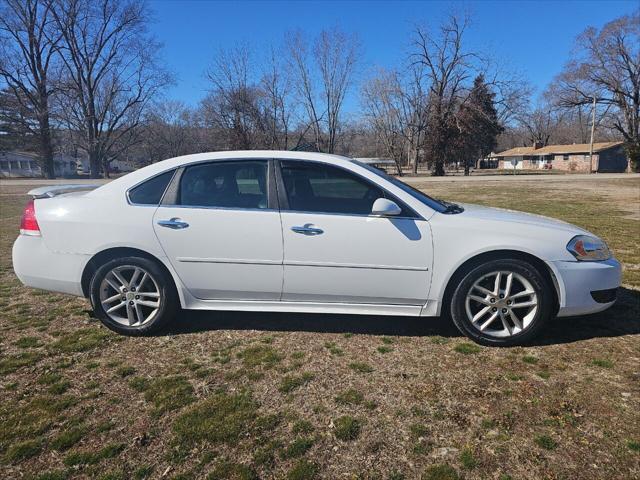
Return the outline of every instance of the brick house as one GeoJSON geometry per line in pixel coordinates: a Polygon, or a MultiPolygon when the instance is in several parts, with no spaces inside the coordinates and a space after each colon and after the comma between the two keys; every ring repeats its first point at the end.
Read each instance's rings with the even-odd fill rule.
{"type": "Polygon", "coordinates": [[[593,159],[589,156],[590,144],[552,145],[548,145],[543,147],[536,145],[529,147],[516,147],[500,153],[492,153],[489,157],[489,161],[498,161],[498,168],[505,169],[548,169],[564,171],[589,172],[590,166],[593,172],[626,172],[628,161],[623,146],[623,142],[602,142],[593,144],[593,159]]]}

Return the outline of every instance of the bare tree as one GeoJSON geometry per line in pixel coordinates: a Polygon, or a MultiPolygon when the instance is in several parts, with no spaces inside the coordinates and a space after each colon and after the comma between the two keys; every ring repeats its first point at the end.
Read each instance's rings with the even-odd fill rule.
{"type": "Polygon", "coordinates": [[[241,149],[253,149],[263,145],[266,127],[262,109],[262,92],[256,83],[256,74],[251,53],[247,44],[228,50],[218,50],[212,66],[205,74],[211,84],[211,91],[203,103],[205,117],[210,125],[228,132],[228,148],[241,149]]]}
{"type": "Polygon", "coordinates": [[[365,119],[378,141],[382,144],[385,154],[395,161],[397,174],[402,176],[402,165],[405,141],[404,133],[405,127],[402,121],[402,105],[403,95],[397,73],[389,71],[380,70],[377,75],[367,80],[363,85],[361,93],[363,110],[365,119]]]}
{"type": "Polygon", "coordinates": [[[157,64],[158,44],[145,32],[149,16],[145,3],[132,0],[56,0],[57,7],[54,11],[57,25],[62,35],[61,54],[66,71],[65,86],[62,97],[64,117],[69,127],[81,133],[82,147],[88,153],[91,177],[98,177],[101,170],[108,176],[109,162],[136,140],[135,131],[140,122],[145,108],[158,92],[170,82],[170,75],[157,64]]]}
{"type": "Polygon", "coordinates": [[[413,173],[417,175],[420,149],[423,145],[429,118],[429,98],[427,86],[425,84],[425,70],[423,65],[419,64],[413,64],[408,67],[406,73],[402,76],[405,80],[402,84],[402,92],[401,113],[402,121],[405,126],[404,133],[407,149],[407,161],[412,167],[413,173]]]}
{"type": "Polygon", "coordinates": [[[287,150],[289,143],[289,134],[292,111],[290,99],[291,91],[290,77],[282,59],[282,52],[273,47],[269,51],[268,63],[264,67],[260,85],[264,95],[265,109],[265,121],[267,128],[267,148],[287,150]]]}
{"type": "Polygon", "coordinates": [[[444,175],[444,166],[447,156],[447,150],[453,130],[452,121],[474,70],[474,63],[478,57],[476,53],[464,49],[463,42],[464,33],[468,25],[468,19],[451,16],[436,32],[420,27],[416,28],[413,45],[415,50],[412,57],[414,64],[424,66],[429,85],[428,96],[429,105],[428,148],[434,162],[434,175],[444,175]]]}
{"type": "Polygon", "coordinates": [[[494,95],[494,104],[496,108],[498,121],[503,127],[508,125],[519,116],[527,112],[533,91],[532,86],[519,74],[500,67],[490,60],[486,60],[481,72],[494,95]]]}
{"type": "Polygon", "coordinates": [[[196,143],[194,139],[195,129],[194,113],[183,103],[178,101],[165,101],[163,102],[155,102],[145,117],[143,129],[141,135],[146,155],[152,162],[196,152],[194,148],[196,143]]]}
{"type": "Polygon", "coordinates": [[[609,124],[626,140],[630,156],[636,164],[640,163],[640,41],[640,11],[621,17],[606,24],[599,30],[589,26],[578,38],[576,52],[557,79],[554,87],[558,94],[561,104],[568,107],[574,107],[591,104],[594,97],[599,105],[611,106],[612,110],[606,116],[609,124]]]}
{"type": "Polygon", "coordinates": [[[523,113],[518,116],[517,120],[527,133],[527,143],[530,145],[536,145],[539,147],[547,146],[555,133],[562,122],[562,112],[558,111],[547,105],[543,105],[531,111],[523,113]]]}
{"type": "Polygon", "coordinates": [[[8,91],[12,94],[16,109],[3,109],[2,113],[6,120],[12,123],[21,125],[23,130],[37,136],[41,158],[41,172],[47,178],[55,178],[54,156],[51,127],[51,95],[55,88],[56,55],[60,36],[52,27],[52,4],[50,0],[6,0],[0,8],[0,77],[6,84],[8,91]]]}
{"type": "Polygon", "coordinates": [[[341,115],[345,96],[352,84],[355,69],[358,59],[360,48],[357,38],[335,28],[331,30],[323,30],[314,41],[311,50],[308,41],[300,32],[288,35],[287,42],[289,44],[292,66],[295,76],[295,87],[299,100],[305,111],[309,128],[313,133],[316,150],[334,153],[341,126],[341,115]]]}
{"type": "Polygon", "coordinates": [[[422,70],[420,66],[412,65],[403,73],[381,70],[376,75],[365,82],[362,89],[362,101],[365,118],[378,139],[384,145],[386,154],[392,158],[396,163],[398,174],[402,175],[402,167],[405,157],[407,162],[412,165],[415,174],[417,171],[419,150],[427,123],[428,112],[427,107],[427,96],[424,91],[422,70]]]}

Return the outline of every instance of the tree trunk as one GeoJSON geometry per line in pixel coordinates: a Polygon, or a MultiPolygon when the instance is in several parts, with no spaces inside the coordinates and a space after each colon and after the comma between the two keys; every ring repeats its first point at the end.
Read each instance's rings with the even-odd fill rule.
{"type": "Polygon", "coordinates": [[[90,178],[96,179],[100,177],[100,168],[101,164],[99,155],[94,146],[88,151],[89,158],[90,178]]]}
{"type": "Polygon", "coordinates": [[[397,172],[397,175],[400,177],[404,176],[403,175],[402,169],[401,162],[397,160],[395,160],[395,164],[397,172]]]}
{"type": "Polygon", "coordinates": [[[53,150],[49,114],[49,107],[48,96],[45,85],[39,85],[38,92],[40,107],[40,113],[37,115],[38,119],[41,160],[41,173],[44,178],[51,179],[55,179],[55,166],[53,156],[53,150]]]}
{"type": "Polygon", "coordinates": [[[43,177],[49,179],[55,179],[55,172],[53,154],[53,148],[51,138],[51,133],[49,123],[48,115],[40,119],[40,137],[41,163],[41,172],[43,177]]]}

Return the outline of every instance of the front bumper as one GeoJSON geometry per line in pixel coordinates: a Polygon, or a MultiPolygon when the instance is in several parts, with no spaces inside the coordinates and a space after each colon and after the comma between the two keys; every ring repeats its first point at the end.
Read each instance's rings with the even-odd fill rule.
{"type": "Polygon", "coordinates": [[[558,313],[559,317],[580,315],[594,313],[605,310],[615,303],[615,299],[611,301],[600,302],[595,299],[591,292],[616,289],[620,286],[622,270],[621,265],[614,257],[606,261],[596,262],[562,261],[549,262],[558,283],[560,306],[558,313]]]}
{"type": "Polygon", "coordinates": [[[82,296],[81,280],[82,272],[91,256],[76,254],[53,252],[46,247],[42,238],[38,236],[19,235],[14,243],[12,251],[13,268],[18,278],[24,285],[45,290],[82,296]]]}

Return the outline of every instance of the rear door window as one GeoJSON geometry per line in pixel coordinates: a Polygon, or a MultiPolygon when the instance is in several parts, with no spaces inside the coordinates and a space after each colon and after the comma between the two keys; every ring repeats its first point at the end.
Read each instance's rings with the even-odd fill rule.
{"type": "Polygon", "coordinates": [[[184,206],[253,209],[268,209],[267,161],[244,161],[238,162],[224,161],[193,165],[186,167],[180,181],[178,196],[178,204],[184,206]]]}

